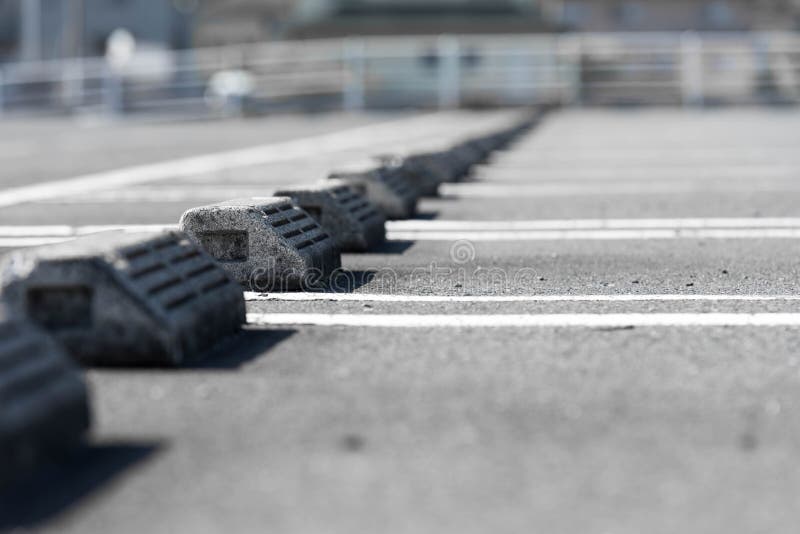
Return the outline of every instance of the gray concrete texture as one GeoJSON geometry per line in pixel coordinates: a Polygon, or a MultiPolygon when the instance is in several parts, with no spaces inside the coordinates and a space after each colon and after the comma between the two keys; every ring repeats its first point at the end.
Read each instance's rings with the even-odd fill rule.
{"type": "Polygon", "coordinates": [[[261,198],[236,199],[188,210],[180,219],[179,227],[197,241],[239,283],[253,291],[309,289],[325,283],[332,272],[341,267],[340,253],[333,238],[304,210],[294,205],[289,197],[259,197],[261,198]]]}
{"type": "Polygon", "coordinates": [[[290,197],[294,203],[314,218],[334,240],[341,252],[363,252],[385,242],[385,215],[374,205],[355,187],[343,181],[331,180],[314,185],[275,191],[274,196],[290,197]]]}
{"type": "Polygon", "coordinates": [[[2,285],[0,296],[12,313],[27,317],[53,334],[82,365],[178,365],[198,358],[223,340],[237,333],[245,320],[243,299],[239,285],[209,256],[185,235],[178,232],[146,233],[108,232],[65,243],[24,250],[8,255],[0,266],[2,285]]]}

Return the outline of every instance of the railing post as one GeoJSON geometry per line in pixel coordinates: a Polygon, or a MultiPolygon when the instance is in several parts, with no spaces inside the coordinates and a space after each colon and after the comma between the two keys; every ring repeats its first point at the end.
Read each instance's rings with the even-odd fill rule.
{"type": "Polygon", "coordinates": [[[437,46],[438,63],[439,71],[438,103],[440,108],[456,108],[460,106],[461,100],[461,82],[460,45],[459,41],[456,37],[448,36],[443,36],[438,39],[437,46]]]}
{"type": "Polygon", "coordinates": [[[342,63],[343,71],[343,108],[347,111],[362,111],[365,107],[366,65],[366,48],[363,39],[346,39],[343,44],[342,53],[343,59],[342,63]]]}
{"type": "Polygon", "coordinates": [[[702,106],[704,102],[704,77],[703,40],[696,32],[684,32],[680,39],[680,62],[681,66],[680,79],[681,100],[684,107],[695,106],[702,106]]]}
{"type": "Polygon", "coordinates": [[[4,115],[5,109],[5,93],[6,89],[5,82],[5,73],[4,69],[0,68],[0,119],[4,115]]]}
{"type": "Polygon", "coordinates": [[[563,105],[581,106],[583,90],[582,85],[582,55],[583,51],[582,42],[582,37],[579,35],[562,35],[557,37],[557,61],[558,81],[561,87],[561,97],[563,105]]]}
{"type": "Polygon", "coordinates": [[[752,39],[753,58],[755,69],[755,91],[754,98],[759,101],[764,98],[774,97],[775,86],[771,75],[770,66],[769,44],[766,36],[757,34],[752,39]]]}
{"type": "Polygon", "coordinates": [[[124,88],[124,81],[123,76],[107,64],[104,73],[104,82],[103,93],[107,112],[112,116],[118,116],[123,114],[125,109],[124,88]]]}
{"type": "Polygon", "coordinates": [[[20,41],[20,56],[23,61],[42,61],[42,0],[22,0],[20,6],[20,33],[19,37],[20,41]]]}
{"type": "Polygon", "coordinates": [[[83,87],[84,81],[83,60],[80,58],[71,58],[62,60],[61,66],[62,90],[62,104],[66,110],[71,110],[81,105],[83,101],[83,87]]]}

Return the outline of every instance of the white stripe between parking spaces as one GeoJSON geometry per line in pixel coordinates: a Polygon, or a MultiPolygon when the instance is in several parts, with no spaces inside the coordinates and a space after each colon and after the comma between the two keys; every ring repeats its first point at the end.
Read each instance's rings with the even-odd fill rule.
{"type": "Polygon", "coordinates": [[[462,240],[483,241],[552,240],[631,240],[664,239],[793,239],[800,238],[800,218],[791,217],[783,218],[672,218],[650,219],[598,219],[503,221],[433,221],[412,220],[387,222],[388,236],[394,240],[421,240],[444,241],[462,240]]]}
{"type": "Polygon", "coordinates": [[[269,163],[307,158],[311,154],[321,154],[368,147],[393,140],[401,141],[409,137],[409,131],[435,127],[442,115],[434,113],[421,116],[390,121],[309,137],[199,156],[189,157],[89,174],[27,186],[12,188],[0,191],[0,207],[7,207],[27,202],[40,201],[158,181],[269,163]]]}
{"type": "Polygon", "coordinates": [[[152,232],[177,229],[177,225],[153,224],[147,225],[96,225],[75,227],[66,225],[48,225],[0,226],[0,248],[16,248],[40,246],[60,243],[84,236],[106,231],[143,232],[152,232]]]}
{"type": "Polygon", "coordinates": [[[586,168],[575,167],[571,165],[544,167],[533,165],[526,168],[499,168],[491,166],[480,167],[474,171],[476,176],[487,181],[505,181],[514,183],[536,177],[542,177],[555,180],[578,180],[602,182],[621,178],[639,180],[666,180],[690,178],[692,180],[747,179],[757,175],[760,179],[793,178],[800,174],[800,166],[796,165],[743,164],[734,166],[717,164],[704,166],[689,163],[680,167],[668,166],[651,166],[637,167],[632,165],[602,168],[596,165],[586,168]]]}
{"type": "MultiPolygon", "coordinates": [[[[733,184],[729,182],[699,183],[695,182],[675,183],[635,183],[615,182],[599,184],[587,184],[583,183],[506,185],[485,183],[445,184],[440,189],[445,197],[464,198],[495,198],[583,196],[665,194],[728,192],[762,193],[775,192],[800,192],[800,184],[795,180],[762,182],[757,184],[733,184]]],[[[32,200],[42,203],[61,204],[101,204],[123,202],[163,203],[192,201],[205,202],[240,196],[264,195],[264,191],[280,188],[279,184],[265,184],[259,185],[232,185],[227,187],[195,185],[191,183],[178,187],[111,189],[105,190],[97,189],[65,191],[59,196],[41,196],[32,200]]],[[[183,178],[202,173],[188,173],[174,178],[183,178]]],[[[0,207],[5,197],[0,192],[0,207]]]]}
{"type": "MultiPolygon", "coordinates": [[[[427,220],[415,219],[386,221],[387,231],[508,231],[533,230],[594,230],[617,229],[719,229],[800,228],[800,217],[712,218],[701,218],[568,219],[516,220],[427,220]]],[[[74,226],[66,225],[0,225],[0,237],[70,236],[94,233],[111,230],[138,231],[152,231],[175,229],[177,224],[115,224],[74,226]]]]}
{"type": "Polygon", "coordinates": [[[455,241],[460,240],[477,241],[555,241],[578,240],[652,240],[677,239],[800,239],[800,228],[769,228],[767,229],[686,229],[600,230],[520,231],[428,232],[424,231],[392,232],[387,234],[388,238],[395,241],[455,241]]]}
{"type": "MultiPolygon", "coordinates": [[[[505,221],[412,220],[387,222],[387,236],[390,241],[455,241],[460,240],[483,241],[618,240],[709,239],[800,239],[800,218],[703,218],[639,219],[596,219],[505,221]]],[[[150,224],[146,225],[94,225],[73,227],[64,225],[40,226],[0,226],[0,247],[34,246],[53,243],[104,231],[117,230],[129,232],[161,231],[177,228],[168,224],[150,224]]]]}
{"type": "Polygon", "coordinates": [[[751,302],[800,301],[800,295],[776,295],[718,294],[714,295],[704,294],[615,294],[575,295],[481,295],[471,296],[449,295],[419,295],[301,292],[291,293],[267,293],[245,292],[245,300],[250,301],[328,301],[422,303],[509,303],[532,302],[552,303],[567,302],[715,302],[734,301],[751,302]]]}
{"type": "Polygon", "coordinates": [[[530,230],[591,230],[614,229],[666,229],[689,228],[697,229],[726,228],[800,228],[800,217],[716,218],[666,218],[634,219],[554,219],[532,220],[422,220],[416,219],[387,221],[386,225],[387,231],[507,231],[530,230]]]}
{"type": "Polygon", "coordinates": [[[800,313],[667,313],[589,314],[466,315],[370,314],[303,314],[281,313],[248,313],[247,322],[254,326],[324,326],[398,328],[440,328],[444,327],[465,328],[509,328],[564,327],[614,328],[641,327],[761,327],[800,326],[800,313]]]}
{"type": "Polygon", "coordinates": [[[653,183],[649,182],[633,183],[614,182],[599,184],[587,184],[583,183],[546,185],[530,184],[509,185],[486,183],[453,183],[443,184],[440,189],[443,196],[451,198],[527,198],[574,196],[609,196],[659,194],[716,193],[743,193],[800,192],[800,183],[796,180],[788,180],[774,181],[770,180],[751,184],[733,184],[721,182],[707,183],[697,182],[675,183],[653,183]]]}

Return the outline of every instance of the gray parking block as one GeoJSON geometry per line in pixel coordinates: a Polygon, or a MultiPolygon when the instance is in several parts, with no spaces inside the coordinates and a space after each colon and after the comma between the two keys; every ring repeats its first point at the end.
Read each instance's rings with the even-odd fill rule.
{"type": "Polygon", "coordinates": [[[22,475],[43,459],[57,456],[80,444],[90,424],[90,417],[86,387],[79,371],[64,351],[48,334],[25,320],[2,318],[0,322],[0,485],[22,475]]]}
{"type": "Polygon", "coordinates": [[[355,169],[351,169],[335,172],[328,178],[342,180],[358,188],[358,190],[364,193],[371,202],[380,208],[388,219],[406,219],[411,217],[416,213],[417,201],[422,193],[404,171],[399,167],[392,165],[355,169]]]}
{"type": "Polygon", "coordinates": [[[324,285],[330,275],[341,266],[339,251],[332,237],[306,212],[293,204],[289,197],[259,197],[233,200],[187,210],[180,219],[180,228],[195,239],[241,284],[254,291],[277,291],[307,289],[324,285]]]}
{"type": "Polygon", "coordinates": [[[314,218],[332,236],[339,250],[350,252],[363,252],[385,241],[385,218],[381,211],[354,187],[344,181],[330,180],[319,184],[275,191],[276,196],[292,197],[293,202],[314,218]]]}
{"type": "Polygon", "coordinates": [[[447,160],[445,153],[437,152],[414,154],[406,156],[383,156],[381,160],[383,164],[400,168],[410,179],[421,196],[426,197],[435,197],[439,195],[439,186],[443,183],[453,181],[454,177],[453,170],[447,160]]]}
{"type": "Polygon", "coordinates": [[[85,365],[175,365],[197,358],[225,338],[238,332],[245,321],[245,308],[241,287],[207,254],[193,241],[181,232],[147,233],[107,232],[65,243],[16,252],[7,257],[2,265],[2,297],[14,313],[25,315],[55,335],[78,361],[85,365]]]}

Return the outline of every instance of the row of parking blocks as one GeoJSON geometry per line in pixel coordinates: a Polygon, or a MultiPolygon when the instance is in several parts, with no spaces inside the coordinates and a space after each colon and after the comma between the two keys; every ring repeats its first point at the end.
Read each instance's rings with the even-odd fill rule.
{"type": "Polygon", "coordinates": [[[322,284],[325,276],[340,268],[340,251],[367,251],[385,240],[384,220],[413,217],[419,197],[435,195],[440,183],[462,179],[472,167],[534,125],[536,118],[529,118],[511,127],[458,144],[445,152],[382,159],[376,167],[356,172],[337,173],[320,185],[277,191],[273,197],[234,200],[189,210],[181,217],[180,230],[153,234],[108,232],[65,243],[14,252],[5,257],[0,271],[0,486],[14,480],[43,460],[60,455],[82,443],[90,426],[90,401],[78,366],[175,366],[194,361],[239,332],[246,321],[243,288],[268,291],[301,289],[322,284]]]}

